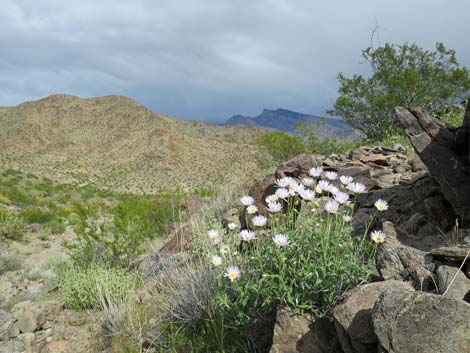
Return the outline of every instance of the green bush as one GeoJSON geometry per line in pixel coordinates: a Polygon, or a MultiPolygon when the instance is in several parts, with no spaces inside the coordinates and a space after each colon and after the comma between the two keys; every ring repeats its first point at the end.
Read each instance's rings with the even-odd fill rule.
{"type": "Polygon", "coordinates": [[[300,138],[281,131],[267,132],[256,139],[256,145],[259,152],[259,156],[261,164],[269,164],[273,163],[278,164],[287,160],[288,160],[297,155],[305,152],[305,147],[300,138]],[[265,161],[266,156],[272,160],[265,161]]]}
{"type": "Polygon", "coordinates": [[[139,285],[140,281],[136,274],[123,269],[109,268],[101,266],[97,264],[92,264],[85,268],[75,266],[66,264],[63,264],[57,268],[58,278],[58,285],[59,293],[66,306],[75,310],[101,309],[108,304],[106,299],[109,294],[117,298],[121,298],[124,302],[132,290],[136,289],[139,285]]]}
{"type": "Polygon", "coordinates": [[[26,226],[24,220],[19,216],[17,212],[11,211],[7,209],[0,206],[0,237],[12,239],[17,239],[15,240],[21,239],[26,231],[26,226]]]}
{"type": "Polygon", "coordinates": [[[35,223],[44,224],[53,220],[54,216],[54,215],[49,209],[41,207],[31,207],[25,209],[21,211],[21,217],[24,219],[26,223],[31,224],[35,223]]]}
{"type": "Polygon", "coordinates": [[[395,45],[389,43],[377,48],[370,47],[362,51],[363,60],[371,65],[372,73],[370,77],[355,75],[350,78],[341,73],[337,76],[340,84],[339,95],[333,109],[328,112],[332,115],[341,116],[355,128],[361,131],[370,138],[380,139],[392,130],[396,129],[398,125],[393,109],[397,106],[409,107],[420,106],[435,113],[464,99],[470,95],[470,70],[460,66],[457,60],[455,51],[447,48],[441,43],[437,43],[434,51],[425,50],[414,44],[395,45]]]}

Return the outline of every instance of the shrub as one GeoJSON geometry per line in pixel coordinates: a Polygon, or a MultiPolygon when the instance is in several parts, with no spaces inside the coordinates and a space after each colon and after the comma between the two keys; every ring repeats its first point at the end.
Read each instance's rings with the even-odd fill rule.
{"type": "Polygon", "coordinates": [[[97,309],[101,309],[113,299],[108,299],[111,295],[115,298],[125,301],[130,293],[139,286],[140,281],[134,273],[123,269],[109,268],[101,266],[97,264],[92,264],[85,268],[67,264],[63,264],[57,267],[58,279],[58,286],[59,292],[66,306],[75,310],[97,309]]]}
{"type": "Polygon", "coordinates": [[[18,214],[17,212],[11,211],[5,208],[0,207],[0,237],[12,239],[21,239],[26,231],[26,226],[22,218],[18,214]]]}
{"type": "Polygon", "coordinates": [[[291,135],[281,131],[267,132],[256,139],[256,145],[259,152],[262,164],[266,164],[273,163],[278,164],[287,160],[305,151],[305,147],[299,137],[291,135]],[[265,161],[262,159],[267,157],[268,155],[272,160],[265,161]]]}
{"type": "Polygon", "coordinates": [[[458,64],[455,51],[447,48],[441,43],[437,43],[434,51],[425,50],[414,44],[395,45],[389,43],[377,48],[370,47],[362,51],[363,58],[371,65],[372,75],[367,78],[361,75],[354,75],[351,79],[340,73],[338,79],[340,84],[339,95],[330,114],[342,117],[357,129],[363,132],[370,138],[379,139],[390,131],[396,129],[398,125],[392,109],[396,106],[402,106],[407,107],[420,106],[434,112],[438,112],[460,100],[467,98],[470,93],[470,70],[458,64]]]}
{"type": "Polygon", "coordinates": [[[21,211],[21,215],[25,221],[26,223],[30,224],[37,223],[44,224],[50,221],[54,218],[54,215],[49,209],[41,207],[31,207],[25,209],[21,211]]]}

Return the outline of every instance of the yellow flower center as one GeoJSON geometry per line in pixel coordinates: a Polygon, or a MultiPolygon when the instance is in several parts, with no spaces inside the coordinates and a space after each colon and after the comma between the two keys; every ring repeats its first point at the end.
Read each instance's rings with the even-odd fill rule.
{"type": "Polygon", "coordinates": [[[232,273],[229,273],[229,278],[231,279],[235,279],[236,278],[236,274],[234,272],[230,272],[232,273]]]}

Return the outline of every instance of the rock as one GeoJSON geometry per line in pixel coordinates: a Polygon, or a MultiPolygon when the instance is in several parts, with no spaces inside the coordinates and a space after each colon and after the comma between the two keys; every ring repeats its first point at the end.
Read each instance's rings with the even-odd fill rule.
{"type": "Polygon", "coordinates": [[[432,274],[429,269],[432,264],[432,258],[426,253],[417,249],[401,244],[397,237],[397,234],[393,223],[387,221],[383,223],[383,230],[387,237],[385,242],[377,249],[376,262],[377,269],[383,279],[394,279],[411,280],[414,284],[416,288],[428,288],[432,281],[432,274]]]}
{"type": "Polygon", "coordinates": [[[408,220],[404,225],[404,230],[409,234],[417,234],[417,233],[420,228],[428,223],[428,221],[425,215],[421,213],[414,213],[408,220]]]}
{"type": "Polygon", "coordinates": [[[433,249],[429,252],[437,259],[442,259],[446,261],[455,262],[462,262],[466,258],[470,251],[470,246],[450,246],[446,247],[441,247],[433,249]]]}
{"type": "Polygon", "coordinates": [[[371,317],[373,328],[381,346],[387,353],[470,353],[470,337],[468,333],[470,329],[470,305],[462,300],[457,300],[433,294],[418,291],[414,292],[397,288],[392,288],[382,294],[372,310],[371,317]]]}
{"type": "Polygon", "coordinates": [[[395,280],[389,280],[387,281],[379,282],[362,285],[347,292],[344,296],[343,302],[335,307],[333,311],[333,316],[335,321],[335,325],[342,348],[345,353],[376,353],[377,339],[370,325],[370,313],[376,301],[383,292],[395,288],[412,291],[413,290],[409,283],[395,280]]]}
{"type": "Polygon", "coordinates": [[[440,295],[446,292],[446,297],[463,300],[467,294],[470,290],[470,281],[463,272],[456,267],[441,265],[437,271],[437,283],[440,295]]]}
{"type": "Polygon", "coordinates": [[[373,155],[364,156],[358,159],[361,161],[361,162],[366,164],[369,163],[375,164],[383,166],[389,166],[389,162],[387,157],[382,154],[371,154],[373,155]]]}
{"type": "Polygon", "coordinates": [[[335,334],[334,328],[331,322],[326,319],[318,319],[312,318],[307,313],[301,316],[292,314],[289,310],[279,309],[277,315],[274,329],[273,342],[270,353],[295,353],[299,352],[306,353],[336,353],[340,351],[339,343],[335,334]]]}
{"type": "Polygon", "coordinates": [[[17,324],[19,330],[23,333],[31,333],[35,331],[37,327],[37,323],[35,314],[31,311],[24,311],[18,315],[18,320],[16,324],[17,324]]]}
{"type": "Polygon", "coordinates": [[[66,340],[61,339],[61,340],[54,341],[50,343],[48,343],[45,347],[44,352],[51,353],[65,353],[70,351],[70,342],[66,340]]]}
{"type": "Polygon", "coordinates": [[[276,170],[275,173],[276,178],[281,178],[286,176],[295,177],[295,178],[308,175],[308,172],[311,168],[321,166],[323,162],[322,160],[322,156],[317,154],[301,154],[286,162],[281,164],[276,170]]]}
{"type": "MultiPolygon", "coordinates": [[[[408,135],[415,150],[430,172],[440,185],[443,194],[452,207],[455,214],[460,215],[466,222],[470,221],[470,176],[470,171],[469,167],[470,155],[468,149],[470,145],[470,119],[468,126],[464,125],[460,132],[461,137],[445,128],[443,123],[426,112],[418,108],[409,110],[398,106],[395,110],[396,116],[405,129],[406,134],[408,135]],[[464,152],[464,157],[456,151],[463,140],[468,142],[463,142],[464,152]]],[[[466,109],[470,112],[470,101],[466,109]]]]}
{"type": "Polygon", "coordinates": [[[42,224],[36,223],[34,223],[30,225],[31,232],[36,233],[40,233],[44,232],[44,228],[42,224]]]}
{"type": "Polygon", "coordinates": [[[359,160],[369,155],[371,150],[365,147],[360,147],[353,150],[349,153],[349,158],[354,161],[359,160]]]}
{"type": "Polygon", "coordinates": [[[15,322],[8,327],[7,332],[7,338],[14,338],[20,335],[20,330],[16,322],[15,322]]]}
{"type": "Polygon", "coordinates": [[[395,143],[392,148],[393,148],[393,150],[398,152],[405,153],[407,152],[407,148],[401,144],[399,143],[395,143]]]}
{"type": "Polygon", "coordinates": [[[417,172],[426,170],[427,169],[426,165],[422,162],[418,155],[415,155],[415,156],[410,162],[411,167],[413,172],[417,172]]]}

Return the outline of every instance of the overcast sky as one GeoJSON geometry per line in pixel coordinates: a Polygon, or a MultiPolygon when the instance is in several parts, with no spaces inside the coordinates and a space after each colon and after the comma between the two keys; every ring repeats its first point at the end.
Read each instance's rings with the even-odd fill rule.
{"type": "Polygon", "coordinates": [[[415,42],[431,50],[437,40],[456,50],[461,63],[470,67],[470,0],[332,0],[326,1],[304,0],[135,0],[0,0],[0,105],[16,105],[26,100],[37,99],[56,93],[67,93],[83,97],[117,94],[129,96],[156,111],[187,119],[221,121],[234,114],[258,115],[263,108],[284,108],[306,113],[321,114],[333,105],[338,87],[336,76],[339,71],[349,74],[367,71],[367,66],[360,63],[361,49],[368,46],[371,32],[376,25],[381,26],[374,44],[389,42],[415,42]]]}

